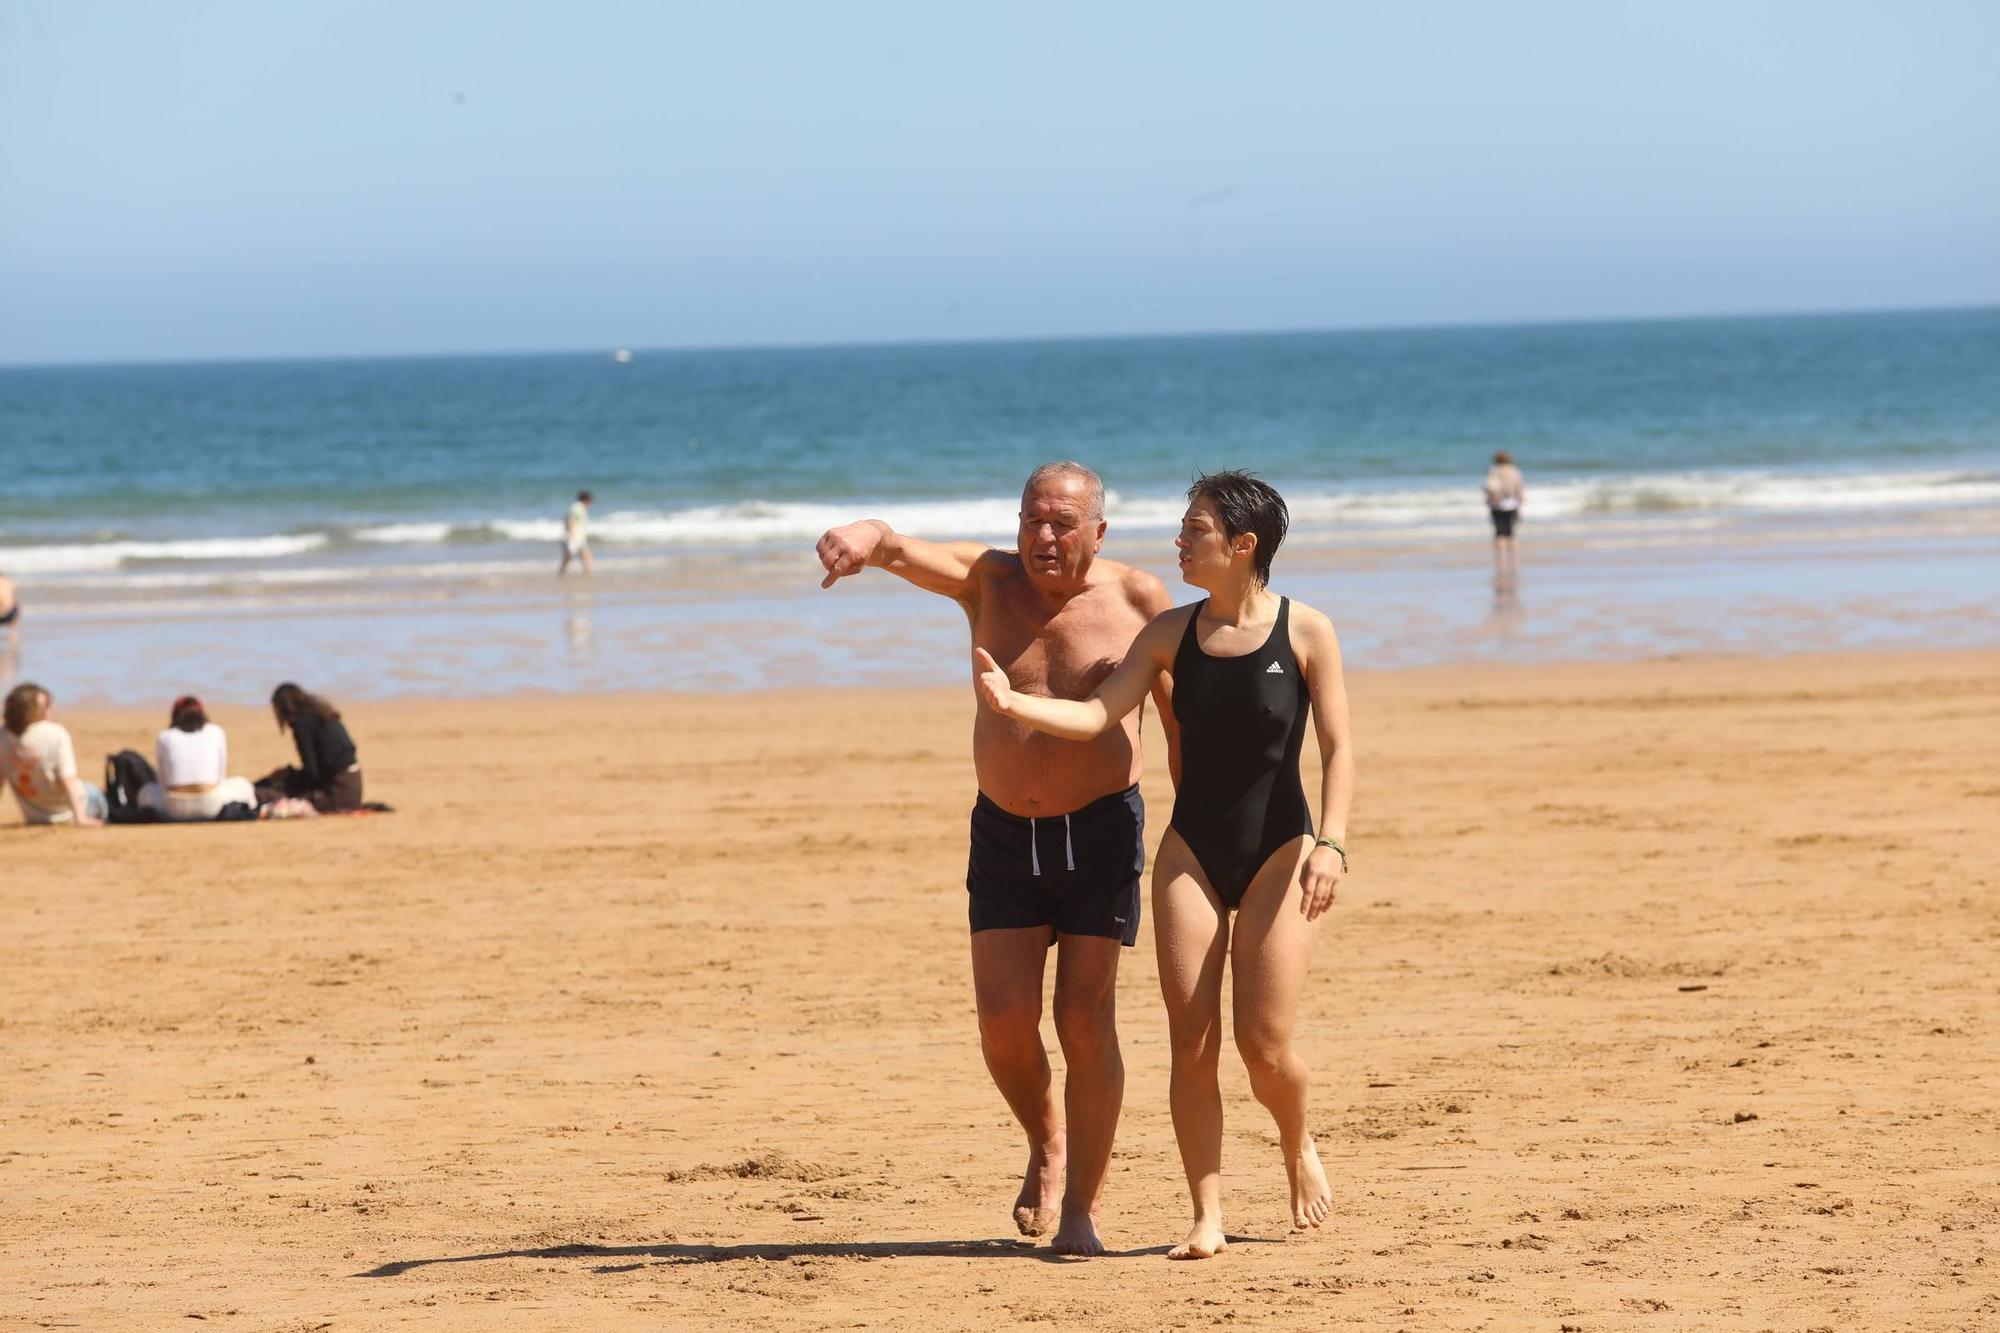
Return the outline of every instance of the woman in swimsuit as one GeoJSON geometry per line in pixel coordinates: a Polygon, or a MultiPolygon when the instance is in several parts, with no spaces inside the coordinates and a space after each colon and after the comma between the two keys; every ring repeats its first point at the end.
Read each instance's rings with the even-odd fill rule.
{"type": "Polygon", "coordinates": [[[1231,960],[1234,1034],[1255,1094],[1277,1121],[1296,1228],[1317,1227],[1330,1210],[1331,1192],[1307,1125],[1307,1071],[1292,1047],[1292,1033],[1314,935],[1346,871],[1345,826],[1355,778],[1336,632],[1325,615],[1268,590],[1269,565],[1289,523],[1285,503],[1273,488],[1243,472],[1222,472],[1196,480],[1176,543],[1183,579],[1210,594],[1203,602],[1166,611],[1143,629],[1121,664],[1089,699],[1072,702],[1016,693],[991,656],[976,650],[976,688],[984,705],[1059,738],[1090,739],[1139,706],[1158,674],[1170,673],[1181,736],[1182,769],[1172,821],[1158,849],[1153,878],[1156,943],[1172,1048],[1171,1105],[1195,1213],[1191,1231],[1170,1258],[1206,1258],[1225,1248],[1220,1199],[1222,1112],[1218,1080],[1222,975],[1225,955],[1231,960]],[[1322,764],[1319,837],[1299,779],[1299,760],[1309,712],[1322,764]]]}

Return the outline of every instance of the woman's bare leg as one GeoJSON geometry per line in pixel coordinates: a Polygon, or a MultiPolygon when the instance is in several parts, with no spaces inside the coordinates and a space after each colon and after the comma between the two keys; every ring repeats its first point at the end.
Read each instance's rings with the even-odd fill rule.
{"type": "Polygon", "coordinates": [[[1300,1229],[1319,1226],[1330,1210],[1332,1194],[1307,1125],[1308,1070],[1293,1048],[1294,1025],[1317,927],[1300,912],[1299,870],[1312,844],[1303,836],[1268,860],[1250,887],[1237,914],[1232,949],[1232,996],[1235,1036],[1255,1095],[1274,1117],[1290,1185],[1293,1224],[1300,1229]]]}
{"type": "Polygon", "coordinates": [[[1161,990],[1168,1017],[1171,1052],[1170,1102],[1174,1126],[1192,1199],[1193,1223],[1186,1239],[1168,1253],[1171,1259],[1208,1258],[1226,1248],[1220,1197],[1222,1110],[1218,1079],[1220,1043],[1220,989],[1230,930],[1227,915],[1181,836],[1169,827],[1156,856],[1152,896],[1161,990]]]}

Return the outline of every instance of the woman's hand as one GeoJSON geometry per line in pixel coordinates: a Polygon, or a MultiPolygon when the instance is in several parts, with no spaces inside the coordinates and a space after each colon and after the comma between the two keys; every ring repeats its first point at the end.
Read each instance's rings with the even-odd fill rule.
{"type": "Polygon", "coordinates": [[[1302,892],[1299,908],[1308,921],[1313,921],[1334,904],[1338,887],[1345,874],[1342,858],[1332,847],[1317,845],[1304,862],[1300,877],[1302,892]]]}
{"type": "Polygon", "coordinates": [[[1003,714],[1010,712],[1013,697],[1009,677],[985,649],[976,647],[974,651],[975,689],[982,701],[993,711],[1003,714]]]}

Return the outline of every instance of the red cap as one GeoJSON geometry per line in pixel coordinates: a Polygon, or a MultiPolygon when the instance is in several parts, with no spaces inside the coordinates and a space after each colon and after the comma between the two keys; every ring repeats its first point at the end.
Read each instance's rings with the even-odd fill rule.
{"type": "Polygon", "coordinates": [[[184,695],[176,699],[171,706],[170,716],[175,716],[188,709],[204,709],[198,697],[191,695],[184,695]]]}

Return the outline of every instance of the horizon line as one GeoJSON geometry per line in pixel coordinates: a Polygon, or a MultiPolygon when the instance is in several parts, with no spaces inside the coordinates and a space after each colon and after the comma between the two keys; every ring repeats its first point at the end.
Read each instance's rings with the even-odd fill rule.
{"type": "Polygon", "coordinates": [[[1651,324],[1698,323],[1966,313],[2000,310],[2000,301],[1968,304],[1825,308],[1607,316],[1558,316],[1445,322],[1429,321],[1265,327],[1237,327],[1143,332],[1115,331],[1063,334],[932,336],[863,339],[637,345],[595,345],[584,347],[532,347],[473,350],[297,353],[266,356],[239,354],[69,360],[0,361],[0,371],[448,360],[607,356],[622,351],[638,356],[998,346],[1194,340],[1206,338],[1284,338],[1331,334],[1416,333],[1651,324]]]}

